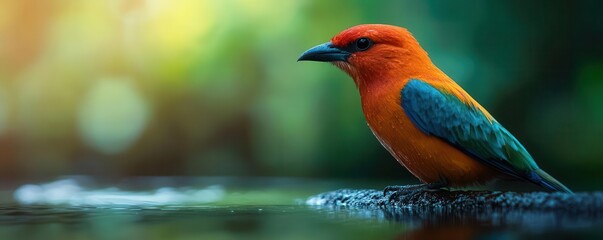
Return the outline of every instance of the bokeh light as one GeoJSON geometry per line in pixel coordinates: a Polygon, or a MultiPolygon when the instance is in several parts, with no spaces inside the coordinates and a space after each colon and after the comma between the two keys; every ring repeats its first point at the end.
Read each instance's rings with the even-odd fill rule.
{"type": "Polygon", "coordinates": [[[133,88],[129,79],[125,78],[109,78],[98,81],[84,98],[81,104],[79,120],[80,131],[85,142],[86,142],[101,152],[111,154],[119,153],[130,146],[140,135],[147,125],[150,110],[148,104],[140,94],[133,88]]]}

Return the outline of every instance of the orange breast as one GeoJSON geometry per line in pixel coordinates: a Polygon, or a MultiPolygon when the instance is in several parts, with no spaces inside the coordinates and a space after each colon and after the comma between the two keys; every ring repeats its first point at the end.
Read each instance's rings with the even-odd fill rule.
{"type": "Polygon", "coordinates": [[[453,146],[438,138],[424,133],[413,124],[404,112],[400,104],[400,88],[383,88],[384,90],[378,92],[374,91],[369,94],[361,94],[364,113],[369,126],[382,145],[404,166],[415,176],[425,183],[436,183],[445,178],[451,186],[463,186],[486,182],[500,175],[497,171],[479,162],[453,146]]]}

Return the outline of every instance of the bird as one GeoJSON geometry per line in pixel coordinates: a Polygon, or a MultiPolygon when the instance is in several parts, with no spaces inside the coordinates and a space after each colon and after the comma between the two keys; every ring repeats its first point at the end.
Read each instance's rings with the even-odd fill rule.
{"type": "Polygon", "coordinates": [[[306,61],[329,62],[345,72],[352,78],[360,94],[362,110],[369,127],[384,148],[402,165],[422,183],[418,185],[422,189],[438,190],[445,188],[482,185],[499,180],[518,180],[535,184],[549,191],[572,193],[570,189],[540,168],[523,145],[482,106],[452,79],[436,66],[410,31],[403,27],[381,24],[364,24],[351,27],[332,37],[330,41],[313,47],[301,54],[297,61],[306,61]]]}

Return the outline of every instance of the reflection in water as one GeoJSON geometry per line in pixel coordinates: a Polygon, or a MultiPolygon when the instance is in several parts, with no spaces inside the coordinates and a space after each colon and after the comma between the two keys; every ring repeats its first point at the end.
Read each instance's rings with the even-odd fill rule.
{"type": "Polygon", "coordinates": [[[443,226],[424,227],[418,228],[407,233],[400,235],[398,239],[460,239],[475,239],[481,236],[483,232],[481,228],[477,227],[474,225],[441,225],[443,226]]]}
{"type": "Polygon", "coordinates": [[[326,213],[330,212],[330,216],[339,221],[344,221],[348,219],[367,219],[373,224],[388,224],[395,223],[405,226],[396,237],[396,239],[506,239],[529,238],[541,236],[546,236],[551,239],[564,239],[568,237],[574,239],[582,237],[601,239],[603,232],[599,229],[603,224],[603,216],[595,212],[582,214],[567,212],[519,211],[484,211],[466,212],[449,209],[424,208],[420,209],[404,208],[358,209],[353,207],[337,206],[333,207],[327,206],[311,206],[318,211],[326,213]]]}

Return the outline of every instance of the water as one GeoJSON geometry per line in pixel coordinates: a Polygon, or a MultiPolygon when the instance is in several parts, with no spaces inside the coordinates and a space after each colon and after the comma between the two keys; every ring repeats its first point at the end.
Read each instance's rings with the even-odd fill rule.
{"type": "MultiPolygon", "coordinates": [[[[457,239],[475,238],[486,239],[504,239],[545,237],[550,238],[580,237],[600,239],[603,235],[598,223],[585,224],[580,222],[554,223],[562,219],[557,216],[538,216],[541,225],[524,225],[505,219],[480,219],[469,216],[461,217],[452,212],[439,214],[427,219],[402,212],[395,213],[382,210],[371,210],[309,206],[304,203],[308,196],[343,187],[371,187],[371,185],[348,182],[311,181],[291,179],[195,178],[144,178],[102,185],[87,178],[68,178],[49,183],[23,185],[15,190],[5,191],[0,195],[0,239],[417,239],[436,238],[457,239]]],[[[382,185],[373,182],[375,188],[382,185]]]]}

